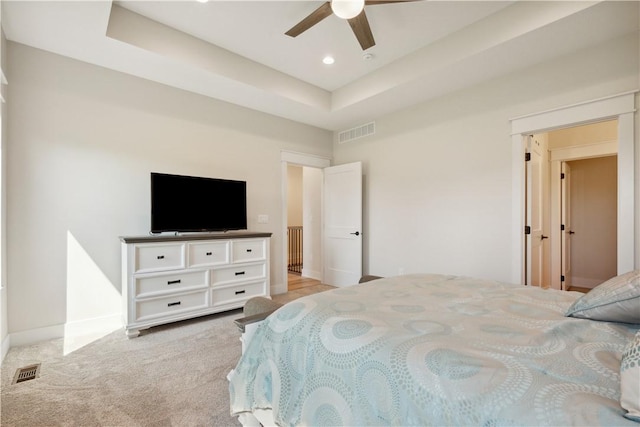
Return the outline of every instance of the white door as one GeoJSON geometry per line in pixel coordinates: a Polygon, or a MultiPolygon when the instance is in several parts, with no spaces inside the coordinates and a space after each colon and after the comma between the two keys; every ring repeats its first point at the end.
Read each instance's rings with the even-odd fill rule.
{"type": "Polygon", "coordinates": [[[561,162],[561,232],[562,238],[561,242],[562,246],[561,253],[561,290],[568,290],[571,285],[571,237],[574,232],[571,229],[571,208],[570,204],[571,184],[571,170],[570,165],[566,162],[561,162]]]}
{"type": "Polygon", "coordinates": [[[527,217],[525,223],[529,226],[530,234],[526,235],[527,249],[526,247],[527,258],[526,263],[527,267],[527,279],[526,284],[532,286],[548,286],[545,282],[546,275],[545,250],[545,239],[549,238],[544,233],[544,205],[543,201],[544,189],[544,152],[545,148],[543,142],[534,137],[530,136],[527,142],[530,159],[527,163],[526,167],[527,179],[527,217]]]}
{"type": "Polygon", "coordinates": [[[324,283],[339,287],[357,284],[362,274],[362,167],[359,162],[324,168],[324,236],[323,240],[324,244],[324,283]]]}

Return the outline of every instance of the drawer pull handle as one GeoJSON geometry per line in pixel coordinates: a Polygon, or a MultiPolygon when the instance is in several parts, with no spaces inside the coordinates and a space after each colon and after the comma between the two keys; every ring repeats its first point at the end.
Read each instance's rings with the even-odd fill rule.
{"type": "Polygon", "coordinates": [[[245,273],[245,271],[241,271],[239,272],[235,272],[236,277],[237,276],[246,274],[245,273]]]}
{"type": "Polygon", "coordinates": [[[170,281],[167,282],[167,285],[177,284],[181,283],[181,281],[179,278],[178,280],[174,280],[170,281]]]}
{"type": "Polygon", "coordinates": [[[206,252],[206,256],[211,256],[212,254],[212,252],[206,252]]]}
{"type": "Polygon", "coordinates": [[[159,255],[158,254],[157,259],[163,259],[166,257],[163,255],[159,255]]]}
{"type": "Polygon", "coordinates": [[[235,291],[236,296],[237,295],[246,293],[245,292],[245,290],[240,290],[242,291],[235,291]]]}
{"type": "Polygon", "coordinates": [[[247,249],[246,252],[250,252],[248,253],[252,252],[252,249],[247,249]]]}
{"type": "Polygon", "coordinates": [[[170,303],[167,304],[168,307],[177,306],[181,304],[181,303],[179,300],[178,302],[174,302],[170,303]]]}

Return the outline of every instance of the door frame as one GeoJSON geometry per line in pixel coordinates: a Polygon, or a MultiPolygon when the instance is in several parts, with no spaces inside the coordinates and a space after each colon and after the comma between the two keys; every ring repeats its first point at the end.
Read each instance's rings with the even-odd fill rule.
{"type": "Polygon", "coordinates": [[[634,139],[635,125],[635,97],[637,90],[620,94],[511,119],[512,155],[512,242],[511,282],[524,284],[526,272],[524,268],[525,246],[524,222],[525,214],[525,149],[526,135],[545,132],[556,129],[614,119],[618,119],[618,219],[617,248],[618,252],[617,269],[618,274],[633,270],[635,265],[635,185],[634,181],[635,169],[634,139]]]}
{"type": "MultiPolygon", "coordinates": [[[[286,293],[288,289],[287,276],[288,278],[287,263],[287,232],[288,216],[287,212],[288,196],[288,166],[291,165],[323,169],[331,165],[330,159],[325,157],[310,154],[291,151],[281,150],[281,209],[282,213],[281,234],[281,264],[280,269],[283,280],[282,283],[277,283],[272,289],[272,294],[277,294],[286,293]]],[[[321,248],[321,258],[324,248],[321,248]]],[[[325,265],[321,259],[321,266],[325,265]]],[[[325,270],[322,267],[321,271],[325,270]]]]}

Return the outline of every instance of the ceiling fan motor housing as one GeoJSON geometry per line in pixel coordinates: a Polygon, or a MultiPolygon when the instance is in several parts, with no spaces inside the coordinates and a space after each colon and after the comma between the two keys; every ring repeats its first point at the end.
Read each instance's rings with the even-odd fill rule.
{"type": "Polygon", "coordinates": [[[331,0],[331,8],[334,14],[340,18],[345,19],[351,19],[355,17],[361,13],[363,9],[365,4],[364,0],[331,0]]]}

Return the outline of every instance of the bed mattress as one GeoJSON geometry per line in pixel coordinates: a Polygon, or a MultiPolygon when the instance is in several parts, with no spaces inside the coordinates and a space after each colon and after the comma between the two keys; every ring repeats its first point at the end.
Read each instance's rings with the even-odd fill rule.
{"type": "Polygon", "coordinates": [[[623,417],[624,411],[620,406],[620,361],[622,351],[639,326],[564,317],[565,311],[580,294],[520,286],[464,277],[425,274],[400,276],[333,290],[298,299],[282,307],[261,324],[230,378],[231,412],[235,414],[270,408],[277,425],[359,425],[520,425],[638,425],[623,417]]]}

